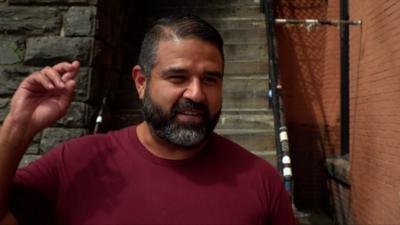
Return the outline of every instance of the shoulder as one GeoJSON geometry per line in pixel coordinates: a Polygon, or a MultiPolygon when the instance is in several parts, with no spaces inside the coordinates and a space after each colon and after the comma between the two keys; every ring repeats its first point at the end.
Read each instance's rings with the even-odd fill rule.
{"type": "Polygon", "coordinates": [[[74,138],[61,143],[52,149],[42,157],[40,161],[52,161],[58,164],[60,163],[75,162],[88,162],[92,160],[102,154],[108,154],[118,149],[117,145],[124,145],[120,142],[126,142],[127,137],[129,137],[129,133],[135,128],[133,127],[130,127],[119,130],[113,131],[106,133],[86,135],[81,137],[74,138]]]}
{"type": "Polygon", "coordinates": [[[213,151],[217,152],[219,156],[228,162],[234,163],[237,165],[244,165],[248,164],[255,170],[265,174],[271,174],[276,180],[276,178],[280,179],[278,171],[271,164],[265,160],[254,154],[248,150],[228,139],[219,135],[214,133],[212,139],[211,137],[210,145],[213,151]]]}
{"type": "Polygon", "coordinates": [[[225,165],[224,167],[228,168],[230,174],[241,174],[247,182],[253,184],[256,189],[261,193],[266,204],[275,197],[280,196],[283,189],[283,178],[282,176],[275,167],[265,160],[257,156],[235,143],[219,135],[215,134],[210,143],[214,147],[211,147],[212,151],[215,152],[218,162],[225,165]]]}
{"type": "Polygon", "coordinates": [[[255,161],[259,162],[258,161],[262,162],[265,161],[248,150],[236,143],[218,134],[214,133],[212,137],[211,138],[209,145],[214,149],[220,153],[225,155],[226,157],[233,158],[237,158],[243,160],[248,160],[253,162],[255,161]]]}
{"type": "Polygon", "coordinates": [[[131,135],[130,135],[133,131],[135,127],[129,127],[118,130],[112,131],[105,133],[103,133],[87,135],[69,140],[61,144],[61,146],[67,147],[69,149],[83,149],[81,148],[90,149],[99,149],[108,148],[117,143],[122,141],[126,141],[127,139],[131,137],[131,135]]]}

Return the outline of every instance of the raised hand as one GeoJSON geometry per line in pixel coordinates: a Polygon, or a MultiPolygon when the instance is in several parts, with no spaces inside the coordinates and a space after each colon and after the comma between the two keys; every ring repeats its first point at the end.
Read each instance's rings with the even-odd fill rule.
{"type": "Polygon", "coordinates": [[[71,102],[76,83],[74,79],[80,67],[80,63],[77,61],[71,62],[73,63],[63,62],[51,67],[46,67],[39,71],[33,73],[23,80],[12,98],[10,112],[8,116],[12,123],[27,129],[26,131],[34,135],[36,133],[49,126],[65,114],[71,102]]]}

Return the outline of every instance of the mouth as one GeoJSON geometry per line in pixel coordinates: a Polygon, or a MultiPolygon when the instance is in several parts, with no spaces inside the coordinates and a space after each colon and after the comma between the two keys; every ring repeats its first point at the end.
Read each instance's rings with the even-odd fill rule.
{"type": "Polygon", "coordinates": [[[204,118],[204,112],[201,110],[196,110],[190,109],[188,110],[182,110],[178,111],[177,115],[177,119],[181,122],[195,123],[199,123],[203,122],[204,118]]]}

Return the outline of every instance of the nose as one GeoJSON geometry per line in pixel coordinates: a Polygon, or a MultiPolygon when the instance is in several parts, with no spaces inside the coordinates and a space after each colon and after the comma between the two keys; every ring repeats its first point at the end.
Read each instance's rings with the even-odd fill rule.
{"type": "Polygon", "coordinates": [[[183,97],[191,100],[194,102],[203,102],[205,99],[205,94],[200,80],[198,79],[195,79],[191,80],[184,93],[183,92],[183,97]]]}

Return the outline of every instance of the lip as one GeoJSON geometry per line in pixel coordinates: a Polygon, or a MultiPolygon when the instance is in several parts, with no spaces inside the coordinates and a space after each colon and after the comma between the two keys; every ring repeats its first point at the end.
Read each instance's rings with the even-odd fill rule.
{"type": "Polygon", "coordinates": [[[199,123],[203,122],[203,112],[198,110],[182,110],[177,113],[177,118],[182,122],[199,123]]]}

